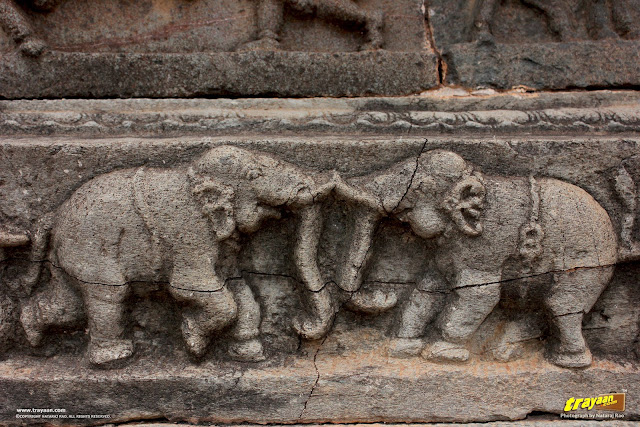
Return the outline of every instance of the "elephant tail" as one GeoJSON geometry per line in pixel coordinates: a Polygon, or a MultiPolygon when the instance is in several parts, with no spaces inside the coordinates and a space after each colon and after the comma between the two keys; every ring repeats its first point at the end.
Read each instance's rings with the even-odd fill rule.
{"type": "Polygon", "coordinates": [[[31,244],[30,265],[22,281],[23,289],[30,295],[40,278],[44,262],[47,260],[47,252],[52,228],[53,228],[55,217],[55,212],[50,212],[38,220],[35,228],[31,235],[31,244]]]}
{"type": "Polygon", "coordinates": [[[640,260],[640,242],[636,241],[633,236],[636,223],[636,219],[638,208],[638,188],[637,184],[624,166],[620,166],[615,175],[615,189],[618,197],[622,203],[622,221],[620,235],[620,247],[618,253],[618,262],[627,262],[640,260]]]}

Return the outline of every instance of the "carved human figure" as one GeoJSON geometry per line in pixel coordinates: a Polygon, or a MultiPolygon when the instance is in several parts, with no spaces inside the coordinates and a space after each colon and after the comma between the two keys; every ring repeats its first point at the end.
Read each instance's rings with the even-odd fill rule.
{"type": "Polygon", "coordinates": [[[282,26],[285,6],[289,7],[298,13],[323,19],[330,20],[346,27],[353,27],[364,31],[367,39],[366,43],[361,46],[361,50],[381,49],[383,45],[382,31],[383,21],[382,13],[369,12],[357,5],[354,0],[257,0],[257,14],[258,34],[257,39],[241,47],[244,50],[256,50],[260,49],[271,50],[278,49],[280,32],[282,26]]]}
{"type": "Polygon", "coordinates": [[[592,359],[582,334],[582,318],[592,307],[610,280],[617,258],[617,240],[609,215],[588,193],[576,186],[554,179],[483,176],[457,154],[442,150],[422,152],[417,160],[411,159],[378,174],[352,179],[337,186],[336,191],[344,197],[369,207],[368,214],[363,215],[341,280],[347,281],[346,287],[358,286],[349,283],[361,281],[375,225],[383,216],[391,216],[409,224],[417,235],[426,239],[435,239],[437,246],[435,261],[437,271],[424,278],[405,304],[391,352],[395,355],[415,355],[421,352],[424,357],[437,360],[466,361],[470,356],[465,344],[500,301],[504,267],[516,263],[522,276],[543,276],[548,279],[537,289],[538,305],[545,310],[555,336],[555,343],[548,349],[551,362],[564,367],[588,367],[592,359]],[[439,338],[425,347],[422,338],[425,327],[437,316],[439,307],[443,307],[437,322],[439,338]]]}
{"type": "MultiPolygon", "coordinates": [[[[587,25],[589,36],[594,39],[617,38],[621,35],[631,34],[633,23],[629,14],[630,5],[628,0],[588,0],[584,3],[587,10],[587,25]]],[[[574,14],[572,8],[577,2],[573,1],[539,0],[520,0],[526,5],[542,11],[548,22],[549,30],[562,41],[568,41],[578,39],[575,24],[571,19],[574,14]]],[[[472,24],[471,41],[476,40],[487,41],[493,39],[491,28],[492,22],[499,17],[499,10],[500,0],[472,0],[472,24]]]]}
{"type": "MultiPolygon", "coordinates": [[[[319,176],[317,180],[295,166],[267,155],[229,146],[222,146],[211,149],[189,165],[171,169],[143,167],[116,171],[96,177],[79,188],[57,211],[43,219],[34,237],[33,256],[36,260],[50,248],[47,258],[50,263],[51,280],[45,290],[34,296],[22,307],[21,320],[31,345],[38,345],[45,331],[52,326],[63,326],[76,321],[84,309],[88,318],[90,335],[89,358],[92,363],[102,365],[129,357],[133,351],[132,341],[125,334],[125,300],[138,282],[168,283],[168,292],[187,307],[182,312],[182,333],[189,352],[199,357],[205,353],[211,334],[233,324],[231,334],[235,341],[229,350],[234,358],[257,360],[262,358],[262,346],[259,340],[260,309],[250,289],[238,275],[233,257],[220,257],[221,247],[233,247],[239,233],[254,233],[266,218],[279,218],[283,209],[296,213],[300,217],[295,250],[295,260],[301,280],[308,288],[318,292],[306,292],[316,321],[327,318],[331,302],[322,282],[316,260],[317,246],[322,224],[320,206],[313,203],[331,191],[333,185],[319,176]]],[[[39,266],[28,275],[31,287],[38,281],[39,266]]],[[[301,327],[315,325],[301,320],[301,327]]]]}

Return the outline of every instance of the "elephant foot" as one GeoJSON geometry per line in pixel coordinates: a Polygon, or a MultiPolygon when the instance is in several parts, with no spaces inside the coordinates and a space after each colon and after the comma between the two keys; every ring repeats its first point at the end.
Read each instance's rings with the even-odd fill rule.
{"type": "Polygon", "coordinates": [[[365,43],[360,46],[359,51],[364,52],[370,51],[374,51],[382,49],[383,45],[382,41],[379,39],[375,40],[373,40],[365,43]]]}
{"type": "Polygon", "coordinates": [[[266,358],[263,351],[263,347],[261,341],[256,338],[247,340],[237,341],[230,344],[228,350],[230,357],[234,360],[240,361],[257,362],[265,360],[266,358]]]}
{"type": "Polygon", "coordinates": [[[424,346],[423,340],[419,338],[396,338],[392,340],[388,350],[388,354],[390,357],[401,358],[408,358],[418,356],[421,352],[424,346]]]}
{"type": "Polygon", "coordinates": [[[29,343],[33,347],[37,347],[41,343],[43,336],[43,331],[42,326],[38,320],[37,312],[37,308],[35,304],[29,304],[23,308],[20,316],[20,320],[29,343]]]}
{"type": "Polygon", "coordinates": [[[311,340],[317,340],[323,338],[328,332],[332,321],[333,315],[326,321],[305,319],[305,320],[298,319],[294,320],[293,325],[294,330],[301,336],[306,339],[311,340]]]}
{"type": "Polygon", "coordinates": [[[567,368],[585,368],[591,365],[592,361],[592,357],[591,352],[587,349],[583,350],[585,351],[574,353],[551,353],[549,356],[549,360],[556,365],[567,368]]]}
{"type": "Polygon", "coordinates": [[[206,352],[209,342],[208,334],[199,327],[195,319],[187,317],[183,320],[182,327],[182,334],[187,348],[190,353],[197,358],[201,358],[206,352]]]}
{"type": "Polygon", "coordinates": [[[131,340],[123,339],[104,340],[98,339],[92,339],[88,350],[90,363],[94,365],[102,366],[127,359],[133,355],[133,343],[131,340]]]}
{"type": "Polygon", "coordinates": [[[428,360],[450,362],[464,362],[468,361],[470,354],[468,350],[461,345],[441,340],[430,344],[422,350],[422,357],[428,360]]]}
{"type": "Polygon", "coordinates": [[[368,314],[379,314],[389,310],[397,305],[397,296],[394,292],[386,293],[380,290],[376,290],[373,292],[365,292],[361,291],[354,294],[345,306],[350,310],[368,314]]]}
{"type": "Polygon", "coordinates": [[[476,41],[478,45],[491,46],[495,46],[495,39],[494,37],[489,30],[485,28],[481,28],[476,34],[475,37],[475,41],[476,41]]]}

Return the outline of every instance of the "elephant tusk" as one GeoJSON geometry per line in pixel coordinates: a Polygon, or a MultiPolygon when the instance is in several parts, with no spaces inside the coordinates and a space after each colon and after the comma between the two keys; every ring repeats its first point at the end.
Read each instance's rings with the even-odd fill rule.
{"type": "Polygon", "coordinates": [[[27,245],[31,241],[27,233],[12,233],[5,231],[0,231],[0,247],[15,247],[27,245]]]}

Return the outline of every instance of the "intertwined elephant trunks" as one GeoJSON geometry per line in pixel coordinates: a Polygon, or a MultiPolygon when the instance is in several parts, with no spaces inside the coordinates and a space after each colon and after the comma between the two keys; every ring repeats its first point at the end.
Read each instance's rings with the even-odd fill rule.
{"type": "Polygon", "coordinates": [[[639,419],[638,397],[639,271],[640,97],[634,91],[504,95],[491,96],[289,100],[118,100],[0,101],[0,350],[0,423],[90,424],[146,419],[225,423],[488,421],[525,418],[530,412],[639,419]]]}

